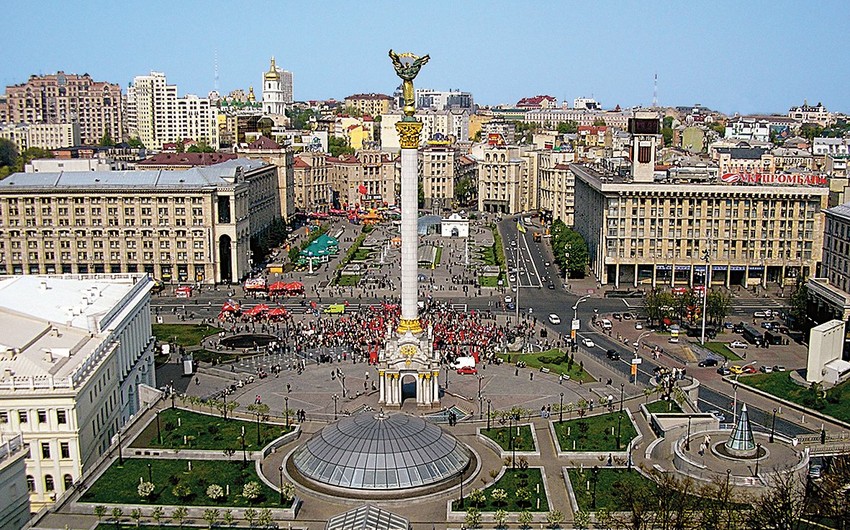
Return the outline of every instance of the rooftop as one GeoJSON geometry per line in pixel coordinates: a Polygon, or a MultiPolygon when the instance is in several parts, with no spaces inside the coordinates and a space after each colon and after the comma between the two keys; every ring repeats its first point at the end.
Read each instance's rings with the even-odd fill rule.
{"type": "Polygon", "coordinates": [[[835,216],[840,217],[850,222],[850,202],[844,204],[833,207],[825,211],[826,214],[834,215],[835,216]]]}

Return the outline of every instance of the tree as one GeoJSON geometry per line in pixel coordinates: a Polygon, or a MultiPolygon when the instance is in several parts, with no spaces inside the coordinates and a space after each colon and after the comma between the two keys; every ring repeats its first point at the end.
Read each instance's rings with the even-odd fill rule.
{"type": "Polygon", "coordinates": [[[192,494],[192,490],[186,483],[182,482],[178,482],[172,489],[172,495],[177,498],[182,500],[188,497],[192,494]]]}
{"type": "Polygon", "coordinates": [[[137,490],[139,497],[145,500],[149,499],[155,490],[155,486],[152,482],[144,481],[139,483],[137,490]]]}
{"type": "Polygon", "coordinates": [[[479,489],[473,489],[469,495],[469,499],[476,507],[480,507],[485,501],[486,497],[483,491],[479,489]]]}
{"type": "Polygon", "coordinates": [[[731,315],[732,303],[731,296],[728,294],[720,291],[712,290],[708,294],[706,301],[706,308],[707,316],[713,321],[718,324],[722,323],[726,316],[731,315]]]}
{"type": "Polygon", "coordinates": [[[718,133],[720,137],[725,137],[725,133],[726,127],[725,123],[719,122],[717,122],[710,125],[710,128],[714,131],[718,133]]]}
{"type": "Polygon", "coordinates": [[[498,509],[494,514],[493,519],[494,517],[494,522],[497,528],[505,528],[508,516],[508,512],[503,509],[498,509]]]}
{"type": "Polygon", "coordinates": [[[555,528],[559,527],[561,522],[563,522],[564,516],[560,511],[556,510],[551,510],[546,514],[547,525],[551,528],[555,528]]]}
{"type": "Polygon", "coordinates": [[[504,488],[496,488],[491,493],[491,498],[497,505],[501,506],[507,499],[508,495],[504,488]]]}
{"type": "Polygon", "coordinates": [[[476,528],[480,527],[481,523],[481,514],[477,507],[468,507],[465,518],[465,527],[470,528],[476,528]]]}
{"type": "Polygon", "coordinates": [[[253,508],[249,508],[244,511],[243,516],[248,523],[249,527],[253,527],[258,515],[257,511],[253,508]]]}
{"type": "Polygon", "coordinates": [[[808,289],[805,283],[800,282],[791,297],[790,302],[790,313],[794,320],[795,328],[800,329],[807,320],[808,289]]]}
{"type": "Polygon", "coordinates": [[[343,154],[352,154],[355,152],[354,149],[349,146],[347,141],[345,138],[336,136],[331,136],[328,141],[328,146],[331,156],[337,157],[343,154]]]}
{"type": "Polygon", "coordinates": [[[128,139],[127,143],[130,148],[137,149],[142,149],[145,147],[144,145],[138,137],[132,137],[128,139]]]}
{"type": "Polygon", "coordinates": [[[119,507],[114,507],[111,512],[112,517],[115,524],[116,528],[120,528],[120,524],[123,513],[123,509],[119,507]]]}
{"type": "Polygon", "coordinates": [[[602,118],[596,118],[593,122],[593,126],[606,126],[606,123],[604,119],[602,118]]]}
{"type": "Polygon", "coordinates": [[[800,134],[811,142],[816,137],[820,137],[823,133],[825,129],[821,126],[816,124],[810,123],[806,123],[801,126],[800,134]]]}
{"type": "Polygon", "coordinates": [[[98,522],[100,522],[107,512],[107,508],[102,505],[98,505],[94,507],[93,511],[94,515],[98,518],[98,522]]]}
{"type": "Polygon", "coordinates": [[[208,529],[212,529],[213,526],[218,522],[220,515],[219,510],[214,508],[204,510],[203,519],[208,523],[208,529]]]}
{"type": "Polygon", "coordinates": [[[589,527],[590,523],[590,515],[584,511],[580,510],[574,514],[574,524],[575,528],[580,529],[585,529],[589,527]]]}
{"type": "Polygon", "coordinates": [[[202,140],[197,143],[191,146],[187,150],[187,152],[192,153],[211,153],[217,151],[213,147],[208,144],[205,140],[202,140]]]}
{"type": "Polygon", "coordinates": [[[656,322],[660,322],[667,316],[668,308],[673,307],[675,301],[671,293],[657,289],[648,293],[644,298],[644,310],[648,318],[651,326],[656,322]]]}
{"type": "Polygon", "coordinates": [[[152,511],[150,517],[156,524],[159,527],[162,519],[164,515],[164,509],[160,506],[156,506],[152,511]]]}
{"type": "Polygon", "coordinates": [[[26,164],[36,159],[46,159],[55,158],[51,151],[35,147],[30,147],[23,151],[17,159],[14,167],[15,171],[24,171],[26,164]]]}
{"type": "Polygon", "coordinates": [[[801,527],[801,518],[807,510],[809,502],[805,492],[806,488],[804,483],[792,472],[782,471],[770,475],[769,486],[760,497],[753,502],[746,516],[746,521],[749,528],[769,528],[779,530],[793,530],[801,527]]]}
{"type": "Polygon", "coordinates": [[[232,509],[227,509],[223,512],[222,521],[225,525],[229,527],[233,526],[234,521],[234,517],[232,509]]]}
{"type": "Polygon", "coordinates": [[[183,529],[183,524],[188,515],[188,509],[184,506],[176,507],[172,513],[172,520],[176,522],[183,529]]]}
{"type": "Polygon", "coordinates": [[[559,265],[562,271],[569,269],[570,274],[570,278],[584,278],[585,270],[589,262],[589,254],[587,244],[581,235],[573,229],[567,227],[561,219],[555,219],[552,225],[551,234],[552,232],[551,243],[553,252],[555,256],[555,260],[559,265]]]}
{"type": "Polygon", "coordinates": [[[13,166],[16,162],[19,155],[16,145],[11,141],[4,138],[0,138],[0,166],[13,166]]]}
{"type": "Polygon", "coordinates": [[[259,496],[260,492],[260,486],[258,482],[254,481],[250,481],[243,486],[242,496],[251,502],[255,501],[259,496]]]}
{"type": "Polygon", "coordinates": [[[525,505],[530,502],[531,496],[531,492],[528,488],[524,487],[520,487],[516,489],[515,494],[517,500],[521,505],[525,505]]]}
{"type": "Polygon", "coordinates": [[[263,527],[268,527],[272,525],[273,519],[272,511],[268,508],[263,508],[259,513],[257,517],[257,524],[263,527]]]}
{"type": "Polygon", "coordinates": [[[459,179],[455,187],[455,198],[460,204],[465,206],[469,204],[469,200],[474,196],[476,190],[475,190],[472,179],[469,177],[465,176],[459,179]]]}
{"type": "Polygon", "coordinates": [[[285,500],[290,501],[294,499],[295,493],[295,488],[293,484],[289,482],[285,482],[281,487],[282,494],[285,500]]]}
{"type": "Polygon", "coordinates": [[[108,131],[104,133],[104,134],[101,138],[99,144],[99,146],[104,147],[113,147],[115,144],[114,140],[111,137],[108,131]]]}
{"type": "Polygon", "coordinates": [[[533,515],[527,510],[523,510],[518,516],[518,522],[522,528],[529,528],[533,520],[533,515]]]}
{"type": "Polygon", "coordinates": [[[565,133],[573,133],[577,132],[578,126],[577,122],[571,121],[562,122],[558,123],[557,128],[558,133],[564,134],[565,133]]]}
{"type": "Polygon", "coordinates": [[[206,493],[207,497],[212,500],[216,501],[224,497],[225,493],[224,489],[220,485],[216,484],[212,484],[207,487],[206,493]]]}
{"type": "Polygon", "coordinates": [[[311,120],[315,120],[315,112],[311,109],[307,109],[287,108],[286,113],[290,120],[290,124],[293,129],[308,129],[310,125],[311,120]]]}
{"type": "Polygon", "coordinates": [[[136,508],[131,511],[130,516],[135,522],[135,526],[138,528],[140,525],[140,521],[142,517],[142,513],[140,509],[136,508]]]}

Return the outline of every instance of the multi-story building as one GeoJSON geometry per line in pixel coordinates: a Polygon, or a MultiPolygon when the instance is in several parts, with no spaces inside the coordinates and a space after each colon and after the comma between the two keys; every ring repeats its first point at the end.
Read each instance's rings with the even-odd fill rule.
{"type": "Polygon", "coordinates": [[[814,170],[814,160],[810,151],[797,148],[777,147],[771,151],[776,172],[789,171],[797,171],[802,169],[809,170],[814,170]]]}
{"type": "Polygon", "coordinates": [[[820,102],[815,106],[809,106],[805,100],[802,106],[791,107],[788,112],[788,117],[793,119],[799,123],[813,123],[821,126],[826,127],[832,124],[834,120],[834,116],[828,112],[825,106],[820,102]]]}
{"type": "Polygon", "coordinates": [[[554,128],[560,123],[573,122],[580,126],[603,125],[625,131],[628,120],[632,113],[628,111],[605,111],[586,109],[541,108],[527,111],[521,120],[538,124],[544,127],[554,128]]]}
{"type": "Polygon", "coordinates": [[[293,178],[294,182],[293,195],[294,206],[296,210],[305,211],[326,211],[333,206],[333,196],[328,177],[328,154],[309,151],[296,154],[293,165],[293,178]]]}
{"type": "Polygon", "coordinates": [[[538,170],[539,208],[543,217],[551,221],[559,219],[569,226],[573,226],[575,209],[574,194],[575,189],[574,182],[574,174],[569,170],[570,164],[574,158],[574,153],[568,151],[552,150],[535,151],[538,159],[537,166],[538,170]]]}
{"type": "Polygon", "coordinates": [[[30,518],[30,503],[26,467],[27,447],[24,443],[22,434],[10,436],[4,436],[0,444],[0,498],[4,499],[0,507],[0,528],[12,530],[22,529],[30,518]]]}
{"type": "Polygon", "coordinates": [[[333,202],[342,207],[358,204],[363,208],[379,208],[385,206],[391,206],[396,204],[396,163],[388,154],[375,150],[363,150],[354,155],[345,155],[327,158],[328,174],[328,183],[333,195],[333,202]]]}
{"type": "Polygon", "coordinates": [[[124,138],[123,114],[121,88],[118,84],[95,81],[88,75],[66,74],[61,71],[55,74],[40,76],[33,75],[25,84],[6,86],[6,97],[0,101],[0,123],[48,124],[53,125],[75,123],[79,125],[79,142],[92,145],[99,143],[106,133],[116,142],[124,138]]]}
{"type": "Polygon", "coordinates": [[[768,121],[751,117],[737,117],[739,118],[727,120],[724,137],[728,139],[749,141],[768,142],[770,138],[770,126],[768,121]]]}
{"type": "Polygon", "coordinates": [[[459,180],[460,153],[455,149],[445,144],[433,144],[419,150],[419,159],[420,171],[425,208],[432,209],[438,212],[445,208],[451,208],[455,201],[455,187],[459,180]]]}
{"type": "Polygon", "coordinates": [[[48,150],[79,146],[81,142],[80,127],[78,123],[64,123],[62,124],[7,124],[0,126],[0,138],[5,138],[14,143],[20,152],[32,147],[48,150]]]}
{"type": "Polygon", "coordinates": [[[528,160],[523,157],[523,152],[518,146],[485,146],[478,160],[478,204],[477,209],[482,212],[507,214],[508,215],[519,213],[527,210],[528,198],[523,195],[523,189],[529,178],[528,160]]]}
{"type": "Polygon", "coordinates": [[[250,241],[263,233],[280,213],[277,172],[275,167],[258,161],[239,159],[183,171],[148,170],[107,172],[18,173],[3,180],[0,188],[0,274],[81,273],[128,273],[145,272],[167,281],[208,283],[237,281],[249,273],[251,265],[250,241]]]}
{"type": "Polygon", "coordinates": [[[536,95],[538,96],[523,98],[516,103],[516,108],[525,109],[534,109],[553,108],[557,107],[557,98],[547,95],[536,95]]]}
{"type": "Polygon", "coordinates": [[[416,89],[415,93],[417,109],[443,110],[452,109],[465,109],[470,111],[474,111],[474,103],[472,93],[458,90],[441,91],[430,89],[416,89]]]}
{"type": "MultiPolygon", "coordinates": [[[[467,110],[452,110],[436,111],[424,110],[417,112],[416,117],[422,122],[421,145],[425,145],[431,140],[458,142],[464,142],[469,140],[469,125],[470,117],[467,110]]],[[[394,125],[404,117],[399,111],[381,115],[381,146],[383,150],[395,152],[400,149],[398,134],[394,125]]]]}
{"type": "Polygon", "coordinates": [[[110,447],[116,434],[144,405],[139,392],[141,384],[156,389],[154,362],[154,339],[151,332],[150,290],[154,282],[148,275],[131,275],[67,277],[45,276],[6,277],[0,280],[0,324],[6,331],[0,351],[3,372],[0,378],[0,429],[4,437],[21,434],[30,451],[26,459],[26,480],[32,506],[37,510],[51,503],[81,477],[110,447]]]}
{"type": "Polygon", "coordinates": [[[390,95],[375,93],[370,93],[366,94],[356,94],[346,97],[344,101],[346,107],[352,107],[364,114],[375,116],[387,113],[390,109],[392,104],[393,99],[390,95]]]}
{"type": "Polygon", "coordinates": [[[720,174],[735,173],[747,173],[772,174],[776,171],[773,157],[769,149],[760,147],[721,147],[714,150],[720,174]]]}
{"type": "MultiPolygon", "coordinates": [[[[818,278],[813,278],[807,283],[809,298],[808,317],[813,321],[807,324],[820,324],[836,318],[845,322],[845,333],[850,333],[850,203],[847,203],[825,210],[825,222],[822,265],[818,278]]],[[[844,352],[850,351],[850,335],[846,335],[844,352]]]]}
{"type": "Polygon", "coordinates": [[[573,106],[574,109],[595,110],[602,110],[601,104],[593,98],[580,97],[574,99],[573,106]]]}
{"type": "Polygon", "coordinates": [[[294,156],[292,147],[286,143],[282,145],[268,138],[263,136],[243,147],[239,147],[235,150],[241,157],[263,161],[276,167],[277,171],[277,181],[280,209],[280,216],[287,221],[292,218],[295,212],[295,206],[293,194],[294,186],[294,156]]]}
{"type": "Polygon", "coordinates": [[[164,73],[153,72],[149,75],[135,77],[132,86],[128,89],[126,118],[129,137],[138,137],[148,149],[161,149],[164,143],[181,141],[188,138],[200,142],[205,142],[216,149],[219,145],[217,109],[208,99],[189,94],[182,98],[177,98],[177,85],[168,85],[164,73]]]}
{"type": "Polygon", "coordinates": [[[137,169],[146,170],[186,170],[197,167],[209,166],[221,163],[230,160],[238,159],[238,155],[234,153],[193,153],[185,152],[181,153],[167,152],[160,152],[136,163],[137,169]]]}
{"type": "Polygon", "coordinates": [[[812,154],[816,156],[823,156],[827,155],[840,156],[848,156],[848,145],[850,142],[847,138],[839,138],[819,137],[814,139],[812,149],[812,154]]]}

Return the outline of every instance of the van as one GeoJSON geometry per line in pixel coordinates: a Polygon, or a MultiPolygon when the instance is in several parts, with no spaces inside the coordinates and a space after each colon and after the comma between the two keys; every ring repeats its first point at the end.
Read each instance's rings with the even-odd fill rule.
{"type": "Polygon", "coordinates": [[[601,319],[601,325],[604,330],[608,330],[612,329],[612,324],[610,320],[606,319],[602,318],[604,319],[601,319]]]}
{"type": "Polygon", "coordinates": [[[449,366],[455,370],[468,367],[475,367],[476,362],[474,357],[459,357],[449,366]]]}

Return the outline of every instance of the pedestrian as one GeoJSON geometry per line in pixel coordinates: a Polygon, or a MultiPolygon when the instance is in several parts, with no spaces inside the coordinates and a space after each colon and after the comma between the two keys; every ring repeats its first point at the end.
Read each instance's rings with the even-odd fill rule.
{"type": "Polygon", "coordinates": [[[533,372],[529,372],[530,380],[531,381],[533,381],[533,372]]]}

